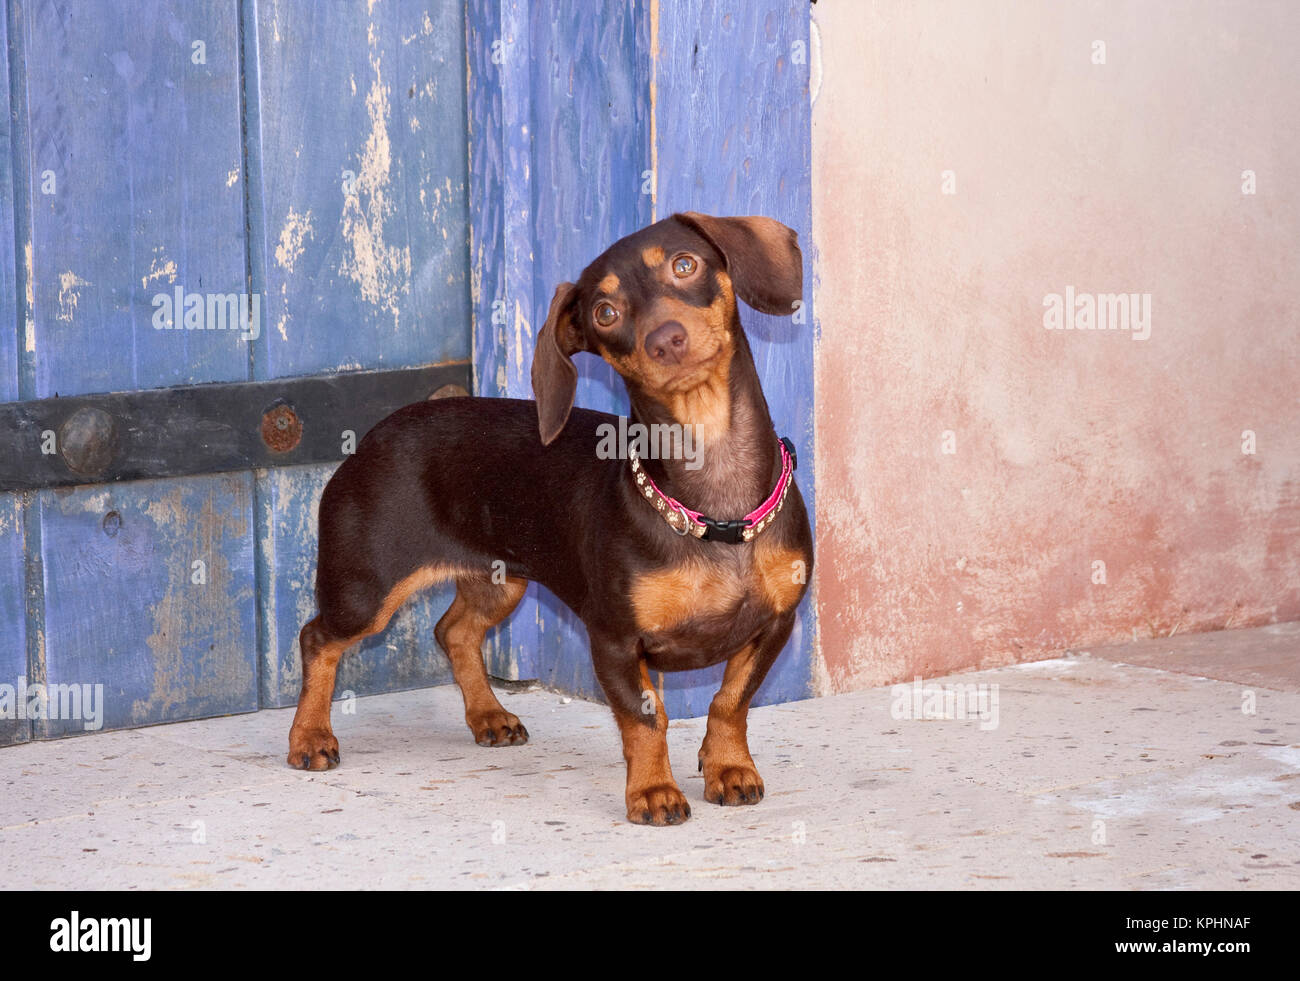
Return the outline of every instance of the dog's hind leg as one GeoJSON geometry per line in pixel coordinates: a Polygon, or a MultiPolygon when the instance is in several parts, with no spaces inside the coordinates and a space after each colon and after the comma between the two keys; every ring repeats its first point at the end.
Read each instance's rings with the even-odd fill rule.
{"type": "Polygon", "coordinates": [[[339,746],[330,726],[330,710],[338,663],[345,649],[360,638],[339,639],[331,637],[318,616],[305,624],[300,633],[300,649],[302,665],[302,688],[290,734],[289,765],[298,769],[322,770],[331,768],[340,761],[339,746]]]}
{"type": "Polygon", "coordinates": [[[517,606],[526,589],[527,580],[510,578],[500,585],[483,578],[467,576],[457,579],[457,594],[451,606],[435,627],[435,638],[450,660],[455,680],[461,691],[465,705],[465,718],[477,744],[483,746],[523,745],[528,739],[527,730],[517,717],[504,709],[491,689],[482,654],[482,644],[488,630],[506,618],[517,606]]]}
{"type": "Polygon", "coordinates": [[[331,703],[339,661],[346,650],[363,639],[383,630],[395,612],[411,594],[454,575],[454,570],[444,566],[429,565],[416,570],[384,592],[362,577],[332,577],[333,589],[318,590],[322,613],[306,624],[300,633],[300,650],[302,665],[302,688],[290,735],[289,765],[299,769],[322,770],[331,768],[340,762],[339,747],[330,724],[331,703]]]}

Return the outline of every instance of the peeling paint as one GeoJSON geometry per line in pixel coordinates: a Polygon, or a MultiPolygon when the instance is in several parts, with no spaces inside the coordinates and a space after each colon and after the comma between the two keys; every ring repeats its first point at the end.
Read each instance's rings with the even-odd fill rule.
{"type": "Polygon", "coordinates": [[[166,592],[150,609],[154,631],[145,639],[152,658],[153,678],[148,699],[137,699],[132,706],[132,716],[136,721],[164,718],[196,696],[195,679],[201,679],[198,694],[211,690],[246,688],[252,682],[250,662],[245,658],[230,658],[227,648],[240,633],[226,606],[231,603],[253,601],[249,587],[236,588],[223,545],[225,538],[241,539],[248,536],[248,483],[243,477],[217,480],[194,515],[181,488],[172,487],[143,510],[155,527],[155,540],[169,543],[168,567],[170,572],[166,592]],[[198,587],[190,582],[191,559],[202,558],[206,565],[207,585],[198,587]]]}
{"type": "Polygon", "coordinates": [[[424,11],[423,20],[420,31],[407,37],[402,38],[402,43],[404,46],[410,44],[418,38],[422,36],[430,36],[433,32],[433,24],[427,11],[424,11]]]}
{"type": "Polygon", "coordinates": [[[24,243],[25,283],[25,301],[26,305],[25,316],[24,347],[26,352],[34,354],[36,350],[36,340],[34,316],[34,281],[32,244],[29,240],[24,243]]]}
{"type": "Polygon", "coordinates": [[[108,491],[98,491],[87,494],[80,503],[84,512],[98,514],[106,512],[112,508],[112,499],[108,491]]]}
{"type": "Polygon", "coordinates": [[[311,221],[312,213],[310,208],[305,215],[298,213],[290,206],[279,236],[279,242],[275,250],[276,264],[292,275],[297,258],[304,252],[304,238],[314,237],[311,221]]]}
{"type": "Polygon", "coordinates": [[[151,283],[162,281],[172,284],[176,282],[177,270],[175,262],[169,259],[164,262],[157,257],[152,260],[150,269],[146,275],[142,277],[142,288],[147,290],[151,283]]]}
{"type": "Polygon", "coordinates": [[[525,373],[524,356],[525,350],[532,351],[532,334],[531,325],[525,315],[521,304],[516,299],[514,327],[515,336],[513,349],[515,356],[517,376],[523,378],[525,373]],[[526,346],[524,342],[525,337],[529,340],[526,346]]]}
{"type": "Polygon", "coordinates": [[[234,168],[229,171],[227,175],[226,186],[228,188],[232,187],[239,181],[239,168],[234,168]]]}
{"type": "Polygon", "coordinates": [[[60,289],[58,299],[59,306],[58,319],[65,322],[71,322],[78,308],[80,288],[91,284],[69,270],[59,275],[60,289]]]}
{"type": "MultiPolygon", "coordinates": [[[[358,285],[363,300],[391,314],[395,328],[400,320],[400,298],[410,290],[411,260],[409,246],[388,246],[384,239],[385,222],[396,208],[388,198],[392,164],[391,147],[388,129],[390,88],[384,83],[380,55],[372,52],[370,63],[375,74],[365,101],[371,128],[362,151],[355,187],[345,198],[342,221],[342,235],[350,247],[338,270],[358,285]]],[[[367,36],[373,52],[377,44],[372,24],[367,36]]]]}

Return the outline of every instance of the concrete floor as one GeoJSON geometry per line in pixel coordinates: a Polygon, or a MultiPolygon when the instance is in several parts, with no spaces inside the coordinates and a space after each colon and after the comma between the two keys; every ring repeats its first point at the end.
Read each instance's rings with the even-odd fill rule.
{"type": "Polygon", "coordinates": [[[685,826],[659,829],[628,825],[623,818],[623,766],[613,719],[604,707],[540,690],[502,695],[532,734],[525,747],[485,749],[471,743],[455,688],[442,688],[359,699],[353,716],[334,713],[344,764],[332,772],[307,774],[284,765],[290,709],[0,749],[0,881],[40,888],[747,888],[1300,888],[1300,624],[1256,630],[1156,641],[928,682],[997,685],[997,720],[900,718],[900,701],[889,688],[758,709],[750,715],[751,746],[768,792],[757,807],[723,808],[705,803],[694,763],[704,720],[674,721],[669,738],[676,775],[695,812],[685,826]],[[1163,658],[1168,670],[1128,662],[1163,658]],[[1253,691],[1255,715],[1241,710],[1253,691]]]}

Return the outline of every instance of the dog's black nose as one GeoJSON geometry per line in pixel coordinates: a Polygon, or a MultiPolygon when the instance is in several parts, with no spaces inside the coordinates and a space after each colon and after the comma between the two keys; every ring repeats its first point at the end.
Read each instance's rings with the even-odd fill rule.
{"type": "Polygon", "coordinates": [[[651,358],[662,364],[679,364],[686,354],[688,347],[688,337],[686,329],[676,320],[663,323],[647,336],[644,343],[645,350],[651,358]]]}

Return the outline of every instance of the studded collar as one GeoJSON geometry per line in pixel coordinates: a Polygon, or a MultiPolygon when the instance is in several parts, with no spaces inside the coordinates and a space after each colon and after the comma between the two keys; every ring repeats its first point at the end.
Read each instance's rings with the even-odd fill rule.
{"type": "Polygon", "coordinates": [[[761,505],[741,519],[725,520],[714,519],[686,507],[678,501],[662,492],[642,466],[634,448],[629,448],[631,469],[639,494],[653,506],[676,533],[684,537],[690,535],[700,540],[725,542],[732,544],[748,543],[773,522],[781,509],[793,480],[793,473],[797,466],[797,456],[792,441],[782,436],[780,442],[782,465],[781,474],[773,491],[761,505]]]}

